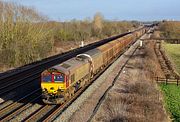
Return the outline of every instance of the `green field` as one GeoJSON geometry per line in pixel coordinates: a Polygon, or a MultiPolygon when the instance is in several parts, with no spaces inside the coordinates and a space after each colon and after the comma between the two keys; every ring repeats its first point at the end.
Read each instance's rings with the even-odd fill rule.
{"type": "Polygon", "coordinates": [[[168,55],[175,65],[176,66],[176,70],[180,73],[180,44],[170,44],[164,43],[163,46],[165,49],[168,55]]]}
{"type": "Polygon", "coordinates": [[[166,109],[171,113],[171,116],[174,120],[174,122],[180,122],[180,86],[176,86],[175,84],[170,84],[166,85],[164,84],[160,84],[161,90],[162,90],[164,95],[165,105],[166,109]]]}

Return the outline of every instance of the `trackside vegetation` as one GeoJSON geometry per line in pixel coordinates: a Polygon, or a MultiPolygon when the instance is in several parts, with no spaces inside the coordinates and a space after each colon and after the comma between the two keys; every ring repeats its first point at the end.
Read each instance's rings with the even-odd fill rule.
{"type": "Polygon", "coordinates": [[[179,40],[180,36],[180,22],[178,21],[165,21],[161,23],[160,22],[159,29],[162,33],[161,37],[162,36],[166,38],[178,38],[179,40]]]}
{"type": "Polygon", "coordinates": [[[160,87],[163,92],[164,95],[165,105],[166,108],[171,115],[172,118],[174,122],[180,122],[180,87],[175,85],[176,84],[170,84],[166,85],[164,84],[160,84],[160,87]]]}
{"type": "Polygon", "coordinates": [[[45,23],[47,22],[47,18],[46,17],[39,14],[35,9],[26,7],[13,3],[0,1],[0,56],[1,58],[0,63],[0,67],[11,67],[24,65],[39,59],[46,57],[47,55],[52,49],[53,42],[51,41],[50,40],[50,34],[51,30],[47,28],[45,28],[45,23]]]}

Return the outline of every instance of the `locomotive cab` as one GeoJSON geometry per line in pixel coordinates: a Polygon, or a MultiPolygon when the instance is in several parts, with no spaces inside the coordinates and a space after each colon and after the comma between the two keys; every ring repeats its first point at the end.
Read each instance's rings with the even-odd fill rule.
{"type": "Polygon", "coordinates": [[[65,74],[58,71],[57,70],[51,71],[49,71],[53,69],[50,69],[45,71],[41,74],[41,87],[43,91],[48,93],[49,94],[53,94],[55,95],[58,91],[62,91],[66,90],[67,86],[68,86],[68,82],[67,77],[65,74]]]}
{"type": "Polygon", "coordinates": [[[81,60],[76,58],[71,58],[73,59],[70,59],[65,62],[58,65],[53,66],[53,67],[46,70],[41,73],[41,80],[42,98],[43,102],[49,104],[61,104],[75,94],[75,92],[81,88],[88,80],[90,75],[88,75],[88,74],[90,70],[90,63],[86,60],[85,59],[81,60]]]}

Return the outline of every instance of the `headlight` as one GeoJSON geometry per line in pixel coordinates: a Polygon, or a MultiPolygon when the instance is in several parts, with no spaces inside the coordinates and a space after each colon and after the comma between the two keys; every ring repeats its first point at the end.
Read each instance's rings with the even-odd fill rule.
{"type": "Polygon", "coordinates": [[[47,89],[45,88],[42,90],[47,91],[47,89]]]}

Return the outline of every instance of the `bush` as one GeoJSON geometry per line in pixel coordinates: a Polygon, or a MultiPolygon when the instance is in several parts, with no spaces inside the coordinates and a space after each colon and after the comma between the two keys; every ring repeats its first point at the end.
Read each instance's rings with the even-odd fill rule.
{"type": "Polygon", "coordinates": [[[180,36],[180,22],[170,21],[166,21],[168,22],[164,22],[160,23],[159,28],[161,32],[162,30],[162,36],[166,37],[167,38],[180,38],[179,34],[180,36]]]}
{"type": "Polygon", "coordinates": [[[90,40],[93,38],[101,39],[104,38],[114,35],[120,34],[126,32],[127,32],[132,29],[133,29],[139,25],[137,22],[130,22],[122,21],[124,22],[116,21],[111,21],[103,20],[103,17],[96,17],[99,15],[96,15],[93,21],[89,20],[80,21],[74,20],[70,22],[57,22],[55,25],[55,22],[53,28],[55,28],[53,32],[54,32],[54,40],[57,41],[83,41],[90,40]]]}
{"type": "Polygon", "coordinates": [[[20,66],[37,60],[46,57],[51,50],[52,48],[53,42],[49,41],[51,37],[50,36],[50,30],[45,28],[44,26],[47,21],[46,17],[44,17],[37,13],[33,8],[29,8],[13,3],[4,2],[0,2],[0,33],[0,54],[1,58],[0,63],[2,65],[6,65],[10,67],[13,66],[20,66]]]}

